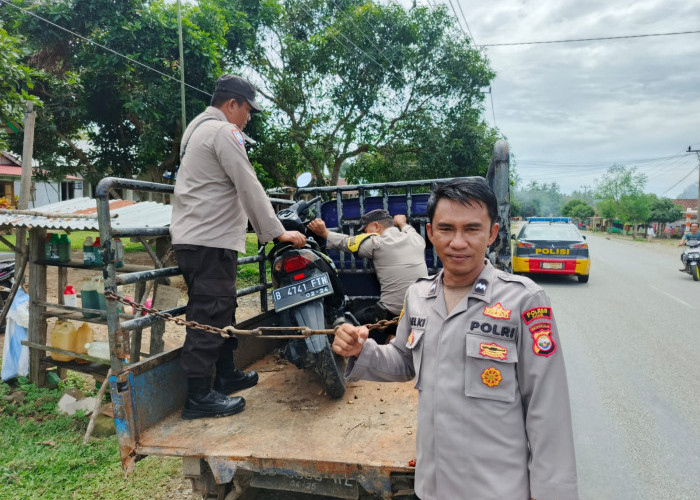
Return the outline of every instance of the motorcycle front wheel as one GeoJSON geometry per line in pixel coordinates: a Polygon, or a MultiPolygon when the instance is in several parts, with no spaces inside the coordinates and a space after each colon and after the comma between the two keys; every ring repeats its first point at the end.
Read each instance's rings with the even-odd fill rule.
{"type": "Polygon", "coordinates": [[[690,270],[694,281],[699,281],[700,279],[700,267],[694,262],[690,264],[690,270]]]}

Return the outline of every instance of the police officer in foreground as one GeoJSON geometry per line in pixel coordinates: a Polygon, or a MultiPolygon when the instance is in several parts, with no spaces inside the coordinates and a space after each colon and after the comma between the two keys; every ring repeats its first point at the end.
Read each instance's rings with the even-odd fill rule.
{"type": "Polygon", "coordinates": [[[486,249],[498,237],[497,204],[493,191],[482,178],[456,179],[439,185],[429,199],[427,233],[444,266],[442,271],[409,287],[395,340],[382,347],[367,337],[367,328],[343,324],[336,332],[333,348],[336,353],[350,358],[346,374],[349,380],[405,381],[415,378],[415,387],[419,391],[415,493],[422,500],[467,499],[471,500],[504,499],[571,500],[578,498],[576,469],[568,392],[562,348],[550,302],[542,289],[529,279],[496,270],[485,258],[486,249]]]}
{"type": "MultiPolygon", "coordinates": [[[[189,124],[183,135],[181,146],[181,162],[175,186],[170,231],[178,263],[188,288],[187,320],[221,328],[235,324],[237,252],[245,252],[245,237],[249,219],[260,240],[264,242],[277,238],[301,249],[306,241],[304,235],[295,231],[284,231],[247,157],[243,129],[253,113],[262,111],[255,99],[256,90],[250,82],[232,74],[219,78],[209,107],[189,124]]],[[[246,373],[236,369],[232,356],[238,340],[187,327],[180,363],[188,379],[188,394],[182,414],[183,419],[227,416],[243,411],[246,401],[241,397],[227,397],[233,392],[254,386],[259,376],[253,371],[246,373]],[[212,390],[212,373],[215,367],[216,375],[212,390]]]]}
{"type": "MultiPolygon", "coordinates": [[[[366,213],[360,218],[359,234],[354,236],[329,231],[323,220],[316,218],[307,225],[311,231],[325,239],[328,248],[352,252],[361,257],[371,259],[381,288],[380,300],[374,305],[355,312],[356,319],[362,324],[374,323],[379,320],[390,319],[399,315],[406,291],[418,278],[424,277],[428,274],[424,256],[425,241],[407,221],[406,215],[396,215],[392,218],[389,212],[380,208],[366,213]]],[[[395,327],[372,331],[370,336],[382,345],[395,331],[395,327]]]]}

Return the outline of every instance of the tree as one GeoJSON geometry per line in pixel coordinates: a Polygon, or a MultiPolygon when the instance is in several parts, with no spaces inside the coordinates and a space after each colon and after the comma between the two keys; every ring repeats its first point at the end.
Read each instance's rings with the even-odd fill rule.
{"type": "Polygon", "coordinates": [[[649,218],[651,211],[652,195],[644,194],[635,194],[631,195],[622,195],[619,205],[619,216],[623,221],[632,223],[632,231],[633,239],[636,235],[637,229],[640,223],[646,224],[649,218]]]}
{"type": "Polygon", "coordinates": [[[648,178],[645,174],[637,172],[635,167],[630,168],[616,164],[609,168],[607,172],[600,181],[596,180],[595,195],[598,209],[604,218],[630,221],[633,214],[645,214],[644,201],[637,199],[643,196],[643,190],[648,178]]]}
{"type": "MultiPolygon", "coordinates": [[[[183,127],[180,116],[179,60],[176,5],[171,2],[139,0],[57,0],[33,4],[31,8],[37,15],[69,30],[75,35],[51,26],[36,18],[6,7],[3,12],[11,22],[13,31],[27,33],[29,54],[27,64],[43,70],[44,77],[37,82],[33,93],[47,103],[38,118],[35,139],[35,158],[50,177],[59,179],[68,174],[82,174],[89,183],[108,175],[129,177],[141,174],[153,180],[161,180],[164,170],[173,170],[179,163],[179,140],[183,127]],[[86,43],[86,38],[102,45],[86,43]]],[[[183,4],[184,49],[186,57],[187,103],[188,120],[201,112],[208,103],[213,84],[227,64],[240,64],[242,56],[255,39],[257,21],[253,21],[244,7],[256,10],[256,6],[246,1],[202,0],[195,5],[183,4]]],[[[21,145],[15,141],[14,150],[21,149],[21,145]]]]}
{"type": "MultiPolygon", "coordinates": [[[[300,154],[319,182],[336,183],[342,166],[350,162],[346,173],[354,180],[390,180],[448,175],[473,175],[485,172],[496,135],[479,117],[486,87],[494,76],[484,56],[457,34],[454,20],[444,8],[432,9],[419,7],[407,10],[396,4],[385,5],[364,0],[292,0],[275,4],[276,9],[266,28],[260,31],[261,45],[249,53],[248,62],[264,97],[271,102],[270,125],[273,137],[288,136],[295,155],[300,154]]],[[[273,166],[261,163],[270,172],[273,166]]]]}
{"type": "Polygon", "coordinates": [[[572,217],[572,212],[576,206],[582,205],[586,205],[586,204],[583,200],[577,199],[572,199],[566,203],[562,209],[562,215],[570,217],[572,217]]]}
{"type": "Polygon", "coordinates": [[[8,148],[6,125],[11,124],[16,129],[23,119],[24,103],[28,100],[40,101],[31,97],[28,92],[33,86],[32,77],[37,75],[28,66],[21,64],[21,60],[25,54],[24,41],[21,37],[10,36],[3,27],[2,20],[0,20],[0,152],[8,148]]]}
{"type": "Polygon", "coordinates": [[[663,225],[677,221],[683,217],[683,208],[679,205],[675,205],[671,199],[662,197],[661,199],[655,196],[654,197],[651,203],[651,207],[649,221],[653,222],[657,222],[663,225]]]}

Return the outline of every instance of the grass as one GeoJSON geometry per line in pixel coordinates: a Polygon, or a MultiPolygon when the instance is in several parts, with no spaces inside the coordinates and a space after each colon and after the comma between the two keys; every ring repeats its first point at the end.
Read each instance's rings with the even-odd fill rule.
{"type": "Polygon", "coordinates": [[[121,466],[116,437],[92,438],[86,446],[82,442],[89,418],[81,413],[71,416],[59,415],[56,410],[58,400],[68,386],[80,386],[81,377],[73,374],[56,389],[38,388],[21,377],[14,387],[0,382],[0,498],[15,499],[89,499],[114,500],[128,498],[171,499],[174,485],[181,482],[182,467],[180,459],[149,457],[137,463],[135,472],[125,479],[121,466]]]}

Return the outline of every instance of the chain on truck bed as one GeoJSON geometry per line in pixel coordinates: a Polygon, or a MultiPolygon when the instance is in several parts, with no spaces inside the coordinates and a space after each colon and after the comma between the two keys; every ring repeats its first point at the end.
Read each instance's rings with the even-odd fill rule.
{"type": "MultiPolygon", "coordinates": [[[[285,339],[304,338],[318,334],[334,334],[337,327],[333,329],[312,329],[305,326],[288,326],[270,327],[262,326],[250,330],[238,329],[233,326],[228,326],[224,328],[220,328],[207,325],[192,321],[187,321],[177,317],[172,316],[171,314],[147,307],[132,300],[121,296],[111,291],[105,291],[105,298],[108,300],[113,300],[132,307],[134,311],[143,311],[166,321],[170,321],[182,326],[219,335],[225,338],[231,337],[235,335],[243,335],[268,339],[285,339]],[[300,331],[298,335],[282,335],[266,334],[262,332],[270,331],[275,332],[291,330],[300,331]]],[[[390,326],[398,324],[398,317],[391,320],[381,320],[376,323],[361,325],[371,329],[385,329],[390,326]]]]}

